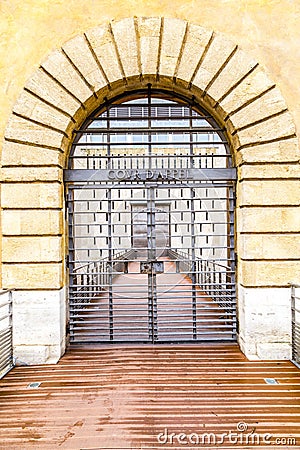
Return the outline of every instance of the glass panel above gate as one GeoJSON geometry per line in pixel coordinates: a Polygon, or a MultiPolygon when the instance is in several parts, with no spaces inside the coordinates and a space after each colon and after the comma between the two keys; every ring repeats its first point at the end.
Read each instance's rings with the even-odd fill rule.
{"type": "Polygon", "coordinates": [[[211,116],[192,103],[171,100],[161,93],[150,92],[141,97],[121,102],[116,101],[103,107],[89,118],[80,130],[76,132],[76,136],[69,160],[69,168],[73,171],[65,171],[65,181],[132,182],[156,181],[173,182],[192,181],[196,182],[225,180],[235,178],[235,171],[232,167],[232,160],[230,152],[224,133],[211,116]]]}
{"type": "Polygon", "coordinates": [[[193,102],[161,92],[154,91],[149,88],[147,92],[138,92],[105,104],[86,121],[76,135],[65,175],[69,224],[69,294],[70,342],[149,342],[153,343],[174,342],[230,341],[235,339],[236,331],[234,229],[235,173],[229,148],[223,131],[210,115],[193,102]]]}

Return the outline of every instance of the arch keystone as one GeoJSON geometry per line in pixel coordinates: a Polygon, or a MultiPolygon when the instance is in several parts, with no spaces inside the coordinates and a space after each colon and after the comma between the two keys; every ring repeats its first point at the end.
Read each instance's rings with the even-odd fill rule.
{"type": "Polygon", "coordinates": [[[149,74],[157,74],[158,64],[159,48],[161,25],[161,19],[156,17],[150,18],[142,17],[137,19],[138,31],[139,43],[140,47],[141,69],[142,74],[146,75],[149,74]]]}

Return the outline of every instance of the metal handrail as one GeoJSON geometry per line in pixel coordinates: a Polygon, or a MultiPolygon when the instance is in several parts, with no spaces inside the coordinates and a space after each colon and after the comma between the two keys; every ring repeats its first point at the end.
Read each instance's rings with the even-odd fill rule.
{"type": "MultiPolygon", "coordinates": [[[[108,258],[100,258],[102,259],[94,260],[92,261],[86,264],[85,264],[73,269],[73,273],[79,271],[79,270],[90,266],[95,265],[102,262],[108,261],[108,258]]],[[[119,257],[125,255],[133,250],[134,249],[131,249],[127,251],[122,251],[118,252],[113,255],[113,260],[117,260],[121,258],[119,257]]]]}
{"type": "Polygon", "coordinates": [[[295,289],[300,289],[300,284],[295,283],[291,282],[289,285],[291,289],[291,320],[292,352],[292,361],[300,368],[300,293],[298,296],[295,289]],[[299,301],[299,304],[296,302],[299,301]]]}
{"type": "MultiPolygon", "coordinates": [[[[228,292],[228,286],[232,284],[228,279],[228,272],[231,271],[230,266],[226,266],[215,262],[216,261],[208,261],[195,256],[195,264],[198,265],[198,270],[196,270],[197,276],[195,281],[198,286],[222,308],[230,315],[232,314],[232,298],[231,293],[228,292]],[[199,265],[202,267],[200,271],[199,265]]],[[[193,262],[189,256],[189,255],[181,251],[169,249],[169,254],[176,258],[184,258],[184,263],[189,265],[188,266],[187,272],[192,268],[193,262]]]]}
{"type": "Polygon", "coordinates": [[[71,293],[76,296],[77,303],[85,304],[89,304],[92,297],[97,296],[99,292],[105,290],[110,281],[117,275],[112,271],[114,265],[121,261],[132,252],[134,252],[134,248],[129,250],[117,252],[111,257],[114,259],[104,258],[93,261],[72,270],[72,279],[73,283],[70,286],[71,293]],[[84,269],[84,271],[79,271],[80,269],[84,269]]]}
{"type": "MultiPolygon", "coordinates": [[[[212,265],[224,268],[224,269],[231,270],[231,268],[230,266],[218,263],[214,260],[206,260],[196,256],[195,259],[196,261],[200,261],[208,263],[212,265]]],[[[188,253],[181,251],[170,249],[169,248],[169,252],[172,253],[176,254],[182,257],[187,260],[191,260],[188,254],[188,253]]]]}
{"type": "Polygon", "coordinates": [[[13,306],[12,293],[15,289],[8,289],[0,292],[0,296],[8,294],[8,300],[1,303],[0,305],[0,309],[5,308],[7,309],[0,317],[0,378],[2,378],[14,367],[13,348],[13,306]]]}

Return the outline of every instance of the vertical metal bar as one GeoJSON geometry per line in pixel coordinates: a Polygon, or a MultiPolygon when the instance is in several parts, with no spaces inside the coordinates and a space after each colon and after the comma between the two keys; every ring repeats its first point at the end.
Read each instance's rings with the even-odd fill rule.
{"type": "Polygon", "coordinates": [[[13,367],[14,366],[13,355],[13,295],[11,290],[10,290],[8,295],[9,297],[9,305],[8,309],[9,319],[10,341],[10,363],[9,361],[10,367],[13,367]]]}
{"type": "MultiPolygon", "coordinates": [[[[66,194],[67,201],[68,223],[68,230],[69,252],[69,257],[68,255],[69,262],[67,270],[69,270],[69,310],[71,306],[76,309],[77,297],[77,292],[80,288],[78,286],[74,288],[74,283],[75,255],[74,251],[75,247],[74,237],[75,231],[75,226],[74,203],[74,196],[77,194],[72,190],[68,190],[67,186],[64,188],[67,189],[66,194]]],[[[70,341],[74,340],[75,336],[75,329],[71,322],[75,319],[69,318],[70,322],[69,330],[70,334],[70,341]]],[[[73,310],[72,317],[75,313],[73,310]]],[[[71,315],[69,311],[69,316],[71,315]]]]}
{"type": "MultiPolygon", "coordinates": [[[[228,219],[229,217],[229,250],[228,255],[229,253],[230,262],[229,266],[231,269],[231,273],[229,276],[230,283],[226,290],[229,294],[230,302],[231,309],[233,305],[233,301],[236,297],[235,290],[235,256],[234,223],[235,198],[235,185],[232,184],[227,190],[229,200],[228,201],[229,205],[228,211],[229,209],[228,219]]],[[[237,319],[235,316],[235,320],[231,320],[232,328],[232,337],[235,337],[237,331],[235,323],[237,319]]],[[[225,311],[229,314],[228,318],[232,319],[233,317],[230,310],[225,311]]]]}
{"type": "Polygon", "coordinates": [[[157,258],[157,252],[156,248],[157,244],[156,239],[156,216],[155,195],[156,191],[154,187],[150,187],[151,209],[151,231],[152,253],[153,261],[151,264],[152,288],[152,302],[153,308],[152,306],[153,326],[153,344],[158,340],[157,331],[158,326],[157,323],[157,278],[156,274],[154,270],[154,263],[157,258]]]}
{"type": "Polygon", "coordinates": [[[151,146],[152,140],[152,132],[151,130],[152,126],[151,107],[151,85],[149,82],[148,87],[148,96],[147,98],[148,102],[147,107],[148,105],[148,164],[150,170],[152,167],[152,144],[151,146]]]}
{"type": "MultiPolygon", "coordinates": [[[[195,189],[190,188],[190,209],[191,225],[190,229],[191,243],[192,274],[191,278],[192,282],[192,305],[193,327],[193,339],[196,340],[197,338],[197,304],[196,281],[196,269],[195,238],[195,206],[194,201],[195,193],[195,189]]],[[[194,166],[194,159],[193,134],[191,131],[190,136],[190,162],[192,169],[194,166]]],[[[192,115],[192,108],[190,105],[189,110],[189,117],[190,115],[189,123],[191,130],[193,126],[192,115]]]]}
{"type": "Polygon", "coordinates": [[[297,360],[296,341],[296,290],[294,285],[292,285],[291,288],[291,307],[292,327],[292,360],[298,362],[297,360]]]}
{"type": "MultiPolygon", "coordinates": [[[[105,268],[108,273],[109,295],[109,336],[111,342],[114,338],[114,327],[113,294],[113,277],[112,270],[113,272],[113,267],[112,228],[112,205],[111,188],[106,189],[107,206],[108,244],[108,260],[107,267],[105,268]]],[[[108,106],[107,111],[107,147],[108,167],[111,167],[111,151],[110,128],[110,110],[108,106]]]]}
{"type": "Polygon", "coordinates": [[[155,227],[155,205],[154,188],[148,185],[147,192],[147,257],[148,263],[151,269],[148,274],[148,303],[149,323],[150,334],[149,338],[153,344],[157,338],[157,301],[156,276],[153,272],[153,264],[156,258],[155,227]]]}
{"type": "Polygon", "coordinates": [[[112,341],[114,336],[113,323],[113,277],[112,273],[113,267],[113,260],[112,237],[112,208],[111,189],[107,189],[107,193],[108,207],[107,205],[108,213],[108,258],[107,269],[108,273],[109,295],[109,321],[110,337],[110,341],[112,341]]]}
{"type": "MultiPolygon", "coordinates": [[[[147,258],[148,264],[152,264],[152,229],[151,206],[151,190],[149,186],[147,188],[147,258]]],[[[153,287],[152,270],[148,274],[148,321],[149,335],[149,339],[153,344],[154,340],[154,334],[153,311],[153,287]]]]}

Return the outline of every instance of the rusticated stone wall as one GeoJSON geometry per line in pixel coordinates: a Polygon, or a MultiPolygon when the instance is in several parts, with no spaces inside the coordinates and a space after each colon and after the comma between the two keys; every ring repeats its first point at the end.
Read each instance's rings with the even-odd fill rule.
{"type": "Polygon", "coordinates": [[[3,282],[3,288],[15,288],[15,339],[16,355],[30,362],[51,362],[58,359],[65,346],[65,288],[68,282],[65,271],[66,244],[65,239],[66,225],[64,219],[62,170],[66,165],[74,131],[84,120],[106,97],[111,98],[120,93],[143,87],[150,82],[155,87],[172,90],[188,97],[194,97],[225,127],[238,171],[236,225],[236,250],[238,257],[238,306],[240,326],[239,341],[242,349],[249,357],[272,358],[290,357],[290,311],[288,282],[300,280],[300,244],[299,223],[300,184],[299,149],[294,122],[279,89],[257,62],[225,35],[183,20],[157,17],[140,17],[115,21],[90,29],[66,42],[47,57],[29,79],[15,104],[6,128],[2,152],[3,282]],[[51,326],[38,326],[37,319],[45,311],[57,318],[51,326]],[[25,321],[27,326],[20,331],[25,321]]]}

